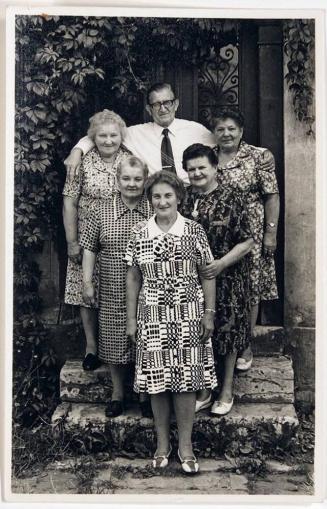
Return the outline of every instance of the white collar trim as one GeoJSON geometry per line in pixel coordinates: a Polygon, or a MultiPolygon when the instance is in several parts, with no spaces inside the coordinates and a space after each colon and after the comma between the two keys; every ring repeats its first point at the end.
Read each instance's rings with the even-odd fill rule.
{"type": "Polygon", "coordinates": [[[169,232],[164,232],[160,229],[155,220],[155,215],[151,216],[148,222],[148,229],[149,239],[153,239],[160,236],[164,236],[168,234],[174,235],[180,237],[184,234],[185,218],[177,211],[177,218],[175,222],[168,231],[169,232]]]}
{"type": "MultiPolygon", "coordinates": [[[[160,137],[162,136],[162,132],[165,127],[159,125],[154,122],[153,121],[153,126],[156,133],[158,137],[160,137]]],[[[171,124],[167,127],[169,131],[169,133],[175,136],[176,132],[176,117],[171,124]]]]}

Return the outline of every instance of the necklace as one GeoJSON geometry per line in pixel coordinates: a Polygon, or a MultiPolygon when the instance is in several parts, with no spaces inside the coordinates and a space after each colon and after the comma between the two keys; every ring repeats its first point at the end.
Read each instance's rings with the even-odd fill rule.
{"type": "Polygon", "coordinates": [[[197,220],[199,216],[199,210],[198,210],[201,203],[206,197],[209,194],[213,191],[218,187],[218,183],[216,183],[214,187],[206,192],[201,194],[200,196],[195,199],[194,203],[193,210],[191,213],[193,219],[197,220]]]}

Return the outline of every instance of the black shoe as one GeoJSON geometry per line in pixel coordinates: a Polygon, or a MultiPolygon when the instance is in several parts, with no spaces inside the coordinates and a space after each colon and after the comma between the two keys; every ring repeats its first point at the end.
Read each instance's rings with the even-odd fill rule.
{"type": "Polygon", "coordinates": [[[124,410],[123,402],[118,400],[112,400],[108,402],[108,403],[105,410],[105,415],[108,417],[116,417],[122,414],[124,410]]]}
{"type": "Polygon", "coordinates": [[[139,402],[140,407],[142,416],[143,417],[151,419],[153,419],[153,414],[151,405],[150,400],[146,400],[146,401],[139,402]]]}
{"type": "Polygon", "coordinates": [[[101,362],[96,355],[92,354],[93,353],[88,353],[84,359],[82,365],[83,369],[86,371],[91,371],[95,370],[101,366],[101,362]]]}

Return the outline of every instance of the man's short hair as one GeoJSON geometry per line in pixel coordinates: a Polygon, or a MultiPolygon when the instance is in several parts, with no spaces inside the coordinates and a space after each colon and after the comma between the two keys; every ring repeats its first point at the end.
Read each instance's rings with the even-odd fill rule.
{"type": "Polygon", "coordinates": [[[174,99],[176,98],[175,93],[171,84],[163,82],[158,82],[156,83],[155,83],[148,89],[146,97],[147,103],[148,104],[150,104],[150,96],[152,92],[158,92],[165,88],[169,89],[172,93],[174,97],[174,99]]]}
{"type": "Polygon", "coordinates": [[[204,145],[200,143],[196,143],[186,148],[183,153],[182,165],[183,169],[187,171],[187,161],[201,157],[207,157],[209,162],[213,166],[217,166],[218,162],[217,156],[214,150],[210,146],[204,145]]]}

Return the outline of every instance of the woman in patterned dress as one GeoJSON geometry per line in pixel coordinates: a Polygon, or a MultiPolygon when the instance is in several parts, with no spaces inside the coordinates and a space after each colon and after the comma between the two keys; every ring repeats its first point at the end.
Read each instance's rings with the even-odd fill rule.
{"type": "MultiPolygon", "coordinates": [[[[90,123],[88,134],[95,143],[95,147],[83,157],[79,174],[70,182],[67,178],[63,191],[63,218],[66,235],[68,259],[65,294],[65,303],[80,307],[81,317],[86,339],[86,353],[83,363],[84,370],[93,370],[99,367],[100,363],[97,357],[97,297],[92,305],[85,304],[82,297],[83,288],[82,259],[82,248],[80,244],[80,237],[85,227],[86,221],[92,211],[96,208],[98,203],[112,198],[113,194],[116,190],[116,182],[115,178],[118,165],[123,160],[130,155],[129,151],[123,147],[122,143],[126,132],[126,125],[120,116],[110,110],[103,110],[90,118],[90,123]]],[[[98,263],[96,265],[93,278],[96,284],[98,276],[98,263]]]]}
{"type": "Polygon", "coordinates": [[[166,467],[171,452],[170,435],[170,402],[173,402],[178,428],[178,453],[184,473],[196,473],[199,467],[192,448],[191,435],[194,420],[196,391],[203,389],[210,390],[216,386],[216,380],[210,336],[213,330],[213,311],[215,300],[215,281],[199,277],[198,270],[213,259],[203,228],[193,221],[186,219],[177,212],[177,207],[183,198],[184,190],[182,182],[171,172],[160,171],[150,177],[146,187],[148,197],[156,213],[144,224],[138,225],[127,249],[126,260],[129,267],[127,274],[127,334],[134,341],[137,332],[134,391],[150,393],[157,438],[157,447],[153,461],[154,468],[166,467]]]}
{"type": "MultiPolygon", "coordinates": [[[[84,300],[89,305],[93,305],[95,301],[95,287],[92,278],[97,252],[101,252],[100,263],[99,298],[99,359],[109,365],[113,387],[111,400],[107,403],[106,412],[107,417],[116,417],[124,411],[124,380],[127,366],[136,361],[134,345],[126,335],[126,266],[124,259],[127,244],[134,226],[142,220],[147,220],[153,211],[144,193],[144,187],[148,172],[147,166],[137,156],[128,156],[118,167],[116,175],[119,192],[111,200],[107,200],[99,204],[98,208],[91,214],[81,238],[80,244],[84,250],[83,257],[84,300]]],[[[141,409],[145,412],[146,402],[142,400],[141,409]]]]}
{"type": "MultiPolygon", "coordinates": [[[[217,181],[217,158],[213,149],[201,144],[193,144],[185,150],[183,156],[183,167],[188,174],[191,186],[187,191],[181,210],[184,216],[194,219],[200,223],[206,232],[214,259],[201,272],[204,277],[212,278],[216,281],[215,328],[212,338],[215,361],[222,355],[224,359],[224,372],[220,394],[218,400],[213,403],[211,410],[212,414],[224,415],[231,410],[233,403],[233,394],[232,390],[234,369],[238,352],[243,350],[249,345],[250,327],[250,306],[248,266],[246,256],[254,245],[249,223],[242,199],[230,188],[222,187],[217,181]]],[[[211,403],[211,393],[207,390],[202,390],[197,394],[196,411],[209,407],[211,403]]]]}
{"type": "MultiPolygon", "coordinates": [[[[250,267],[251,317],[251,335],[257,320],[260,301],[278,299],[274,255],[277,244],[276,236],[280,205],[278,187],[275,171],[274,157],[268,149],[247,144],[242,140],[244,123],[243,115],[239,112],[229,108],[223,108],[216,113],[212,123],[213,129],[217,144],[216,151],[218,159],[218,169],[217,174],[220,185],[243,193],[246,206],[255,243],[250,255],[249,263],[250,267]]],[[[239,370],[246,370],[250,368],[253,357],[250,345],[246,350],[240,353],[236,366],[239,370]]]]}

